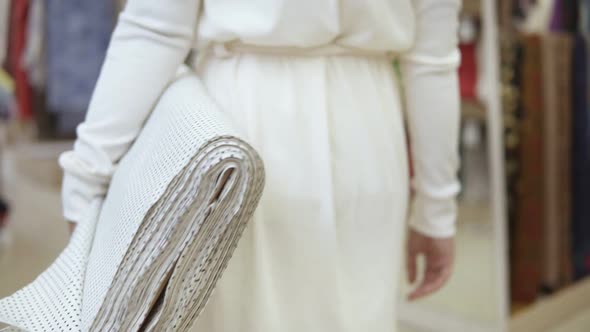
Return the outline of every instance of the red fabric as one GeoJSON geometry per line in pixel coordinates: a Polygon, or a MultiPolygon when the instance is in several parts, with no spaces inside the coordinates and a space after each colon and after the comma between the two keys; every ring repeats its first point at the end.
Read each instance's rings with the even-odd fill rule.
{"type": "Polygon", "coordinates": [[[461,98],[465,100],[477,100],[477,84],[478,76],[477,78],[478,66],[476,52],[476,43],[460,43],[460,48],[462,59],[461,64],[459,69],[460,87],[461,98]]]}
{"type": "Polygon", "coordinates": [[[18,114],[20,119],[27,119],[31,118],[33,114],[32,103],[32,90],[26,70],[21,65],[24,51],[26,46],[27,24],[29,4],[29,0],[13,0],[11,8],[10,37],[10,43],[7,62],[9,72],[13,77],[15,81],[15,94],[18,105],[18,114]]]}

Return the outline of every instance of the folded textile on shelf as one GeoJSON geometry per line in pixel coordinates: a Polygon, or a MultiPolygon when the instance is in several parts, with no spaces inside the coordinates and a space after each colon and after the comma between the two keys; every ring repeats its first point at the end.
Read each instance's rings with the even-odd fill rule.
{"type": "Polygon", "coordinates": [[[204,306],[228,262],[248,221],[253,214],[263,189],[264,171],[260,157],[232,128],[230,122],[208,97],[198,78],[185,71],[165,91],[136,141],[119,164],[104,200],[98,198],[89,210],[86,219],[78,225],[69,244],[52,266],[27,287],[0,302],[0,321],[26,331],[185,331],[190,327],[204,306]]]}

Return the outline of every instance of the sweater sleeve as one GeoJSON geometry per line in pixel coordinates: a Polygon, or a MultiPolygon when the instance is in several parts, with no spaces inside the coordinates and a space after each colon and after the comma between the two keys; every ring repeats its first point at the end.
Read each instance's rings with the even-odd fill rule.
{"type": "Polygon", "coordinates": [[[412,184],[415,194],[410,212],[410,227],[426,235],[434,237],[448,237],[454,235],[457,210],[456,205],[456,196],[460,190],[457,174],[459,163],[458,147],[460,115],[460,102],[457,69],[460,59],[460,53],[457,46],[460,4],[460,0],[415,0],[416,26],[415,44],[412,49],[401,57],[401,64],[406,96],[408,125],[415,176],[412,184]]]}
{"type": "Polygon", "coordinates": [[[111,40],[105,61],[91,100],[85,121],[77,129],[77,139],[72,150],[64,153],[60,157],[59,162],[64,171],[62,194],[64,216],[68,221],[79,222],[91,201],[96,197],[105,195],[112,175],[118,162],[127,151],[139,133],[157,99],[187,56],[194,38],[200,4],[200,0],[128,0],[125,8],[121,14],[111,40]]]}

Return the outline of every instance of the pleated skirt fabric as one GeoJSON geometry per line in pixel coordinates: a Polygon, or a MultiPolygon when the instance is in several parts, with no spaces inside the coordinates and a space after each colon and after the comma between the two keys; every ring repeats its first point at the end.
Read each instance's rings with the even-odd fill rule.
{"type": "Polygon", "coordinates": [[[200,332],[356,332],[360,331],[395,332],[397,289],[402,258],[409,187],[408,161],[399,89],[391,61],[383,57],[341,56],[299,56],[244,53],[206,59],[196,68],[209,92],[263,158],[266,170],[266,186],[261,202],[212,298],[191,331],[200,332]]]}

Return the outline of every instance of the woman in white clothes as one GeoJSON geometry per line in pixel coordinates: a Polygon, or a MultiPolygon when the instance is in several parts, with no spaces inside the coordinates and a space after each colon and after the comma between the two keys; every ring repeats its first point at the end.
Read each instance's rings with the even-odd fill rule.
{"type": "Polygon", "coordinates": [[[456,43],[460,0],[129,0],[119,19],[85,122],[79,126],[75,148],[61,156],[65,171],[63,198],[65,219],[75,224],[93,197],[104,195],[114,169],[137,135],[156,100],[192,49],[197,55],[193,67],[223,111],[227,112],[263,157],[267,173],[267,182],[262,201],[214,295],[195,325],[194,331],[219,332],[324,332],[395,331],[398,277],[406,240],[405,221],[409,215],[410,230],[407,237],[408,277],[415,280],[415,256],[422,252],[427,257],[427,271],[421,283],[409,297],[415,299],[436,291],[446,282],[452,269],[454,224],[456,216],[459,104],[456,70],[460,58],[456,43]],[[391,61],[400,58],[404,90],[397,81],[391,61]],[[415,179],[410,187],[407,145],[411,147],[415,179]],[[401,92],[405,91],[407,111],[402,113],[401,92]],[[406,143],[404,117],[408,131],[411,144],[406,143]]]}

